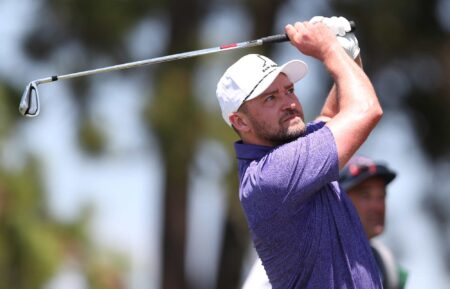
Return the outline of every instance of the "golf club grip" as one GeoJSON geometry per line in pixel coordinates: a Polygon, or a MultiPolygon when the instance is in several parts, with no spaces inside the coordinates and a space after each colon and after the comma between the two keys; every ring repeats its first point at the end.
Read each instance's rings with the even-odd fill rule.
{"type": "MultiPolygon", "coordinates": [[[[283,33],[285,34],[279,34],[265,37],[261,38],[263,44],[272,43],[277,43],[282,42],[289,41],[287,34],[283,33]]],[[[349,21],[351,28],[350,32],[354,32],[356,29],[356,25],[354,21],[349,21]]]]}

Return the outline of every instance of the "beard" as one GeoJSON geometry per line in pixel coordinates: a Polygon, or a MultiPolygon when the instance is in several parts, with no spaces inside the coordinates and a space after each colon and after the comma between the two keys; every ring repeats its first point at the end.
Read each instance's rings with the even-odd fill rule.
{"type": "Polygon", "coordinates": [[[295,140],[304,134],[306,130],[306,126],[304,122],[303,118],[299,111],[295,110],[289,110],[279,119],[277,128],[273,128],[273,125],[262,122],[257,122],[254,118],[250,116],[254,132],[258,137],[270,142],[275,146],[281,145],[295,140]],[[300,116],[293,124],[287,125],[283,121],[287,118],[292,116],[300,116]]]}

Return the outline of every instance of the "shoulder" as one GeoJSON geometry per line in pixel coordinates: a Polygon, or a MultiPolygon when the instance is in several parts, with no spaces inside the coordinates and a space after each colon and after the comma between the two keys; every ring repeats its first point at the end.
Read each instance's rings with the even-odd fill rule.
{"type": "Polygon", "coordinates": [[[318,130],[325,127],[326,122],[325,119],[324,119],[319,118],[314,121],[308,123],[307,126],[306,133],[304,134],[308,134],[310,133],[318,130]]]}

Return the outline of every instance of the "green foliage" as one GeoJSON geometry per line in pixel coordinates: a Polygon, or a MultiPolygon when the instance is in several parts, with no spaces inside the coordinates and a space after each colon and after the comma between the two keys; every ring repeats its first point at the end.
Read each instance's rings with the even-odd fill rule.
{"type": "Polygon", "coordinates": [[[47,216],[43,201],[42,189],[37,172],[37,166],[34,165],[22,172],[15,174],[3,172],[0,176],[0,258],[0,273],[1,277],[0,288],[37,288],[43,285],[54,273],[61,262],[62,252],[56,228],[57,224],[47,216]]]}
{"type": "Polygon", "coordinates": [[[125,288],[126,281],[124,278],[123,273],[128,267],[127,261],[123,257],[123,256],[114,251],[104,252],[99,254],[97,251],[93,253],[99,257],[88,264],[88,268],[87,277],[91,289],[116,289],[125,288]]]}
{"type": "Polygon", "coordinates": [[[40,12],[42,21],[37,22],[34,29],[29,34],[25,47],[28,54],[37,58],[46,58],[57,48],[75,40],[80,43],[89,52],[93,52],[111,54],[114,50],[119,54],[123,52],[121,47],[124,36],[145,16],[161,5],[161,1],[133,0],[135,1],[115,0],[111,1],[105,0],[92,1],[88,0],[68,0],[64,1],[48,0],[43,0],[43,8],[40,12]]]}
{"type": "Polygon", "coordinates": [[[15,122],[19,116],[18,108],[18,104],[19,96],[11,87],[6,85],[7,84],[0,83],[0,140],[6,135],[15,127],[15,122]]]}
{"type": "Polygon", "coordinates": [[[80,124],[78,132],[79,134],[79,142],[84,151],[93,156],[97,156],[101,154],[104,150],[106,145],[106,137],[101,129],[97,126],[91,121],[87,118],[83,118],[83,120],[80,124]]]}
{"type": "Polygon", "coordinates": [[[199,110],[200,106],[192,95],[192,74],[190,70],[182,66],[173,64],[165,67],[158,83],[158,94],[153,100],[146,113],[146,116],[150,123],[152,128],[159,137],[162,144],[162,150],[168,149],[171,153],[167,156],[179,161],[190,159],[192,153],[202,131],[203,126],[201,118],[202,113],[199,110]]]}
{"type": "Polygon", "coordinates": [[[0,171],[0,281],[0,289],[18,288],[16,289],[41,288],[55,275],[59,268],[68,257],[77,261],[84,265],[81,273],[86,274],[89,283],[93,289],[124,288],[107,285],[114,280],[122,280],[124,271],[127,267],[127,260],[123,255],[113,251],[104,252],[98,249],[88,236],[87,230],[92,214],[92,208],[86,207],[79,218],[69,223],[61,223],[49,214],[39,174],[39,164],[33,160],[23,171],[15,173],[0,171]]]}

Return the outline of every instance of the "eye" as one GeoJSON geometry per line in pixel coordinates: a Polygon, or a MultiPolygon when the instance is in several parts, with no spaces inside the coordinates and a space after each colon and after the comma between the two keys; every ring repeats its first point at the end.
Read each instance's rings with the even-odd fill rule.
{"type": "Polygon", "coordinates": [[[294,87],[292,87],[287,90],[288,94],[293,94],[294,92],[294,87]]]}
{"type": "Polygon", "coordinates": [[[366,189],[361,189],[361,191],[359,193],[362,200],[368,201],[372,199],[372,195],[370,190],[366,189]]]}
{"type": "Polygon", "coordinates": [[[265,102],[274,100],[275,98],[275,96],[273,95],[268,95],[264,100],[265,102]]]}

